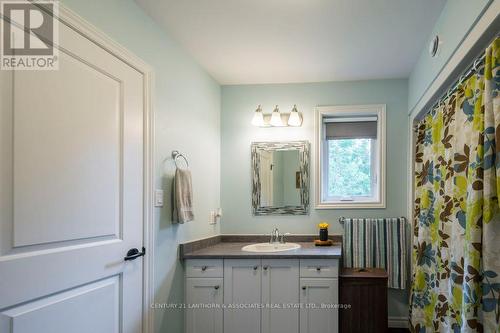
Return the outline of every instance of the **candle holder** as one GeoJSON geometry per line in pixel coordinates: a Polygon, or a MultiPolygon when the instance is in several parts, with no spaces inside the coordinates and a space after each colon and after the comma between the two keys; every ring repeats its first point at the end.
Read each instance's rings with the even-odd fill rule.
{"type": "Polygon", "coordinates": [[[328,228],[320,228],[319,231],[319,237],[320,241],[327,241],[328,239],[328,228]]]}
{"type": "Polygon", "coordinates": [[[323,221],[318,224],[319,232],[319,237],[320,241],[324,242],[328,240],[328,230],[329,224],[323,221]]]}

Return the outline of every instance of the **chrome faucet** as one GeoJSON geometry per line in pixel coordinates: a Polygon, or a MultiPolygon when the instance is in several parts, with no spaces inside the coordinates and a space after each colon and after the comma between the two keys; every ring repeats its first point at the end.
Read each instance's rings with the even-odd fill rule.
{"type": "Polygon", "coordinates": [[[279,242],[280,234],[278,228],[274,228],[271,233],[270,235],[270,239],[269,243],[275,243],[279,242]]]}
{"type": "Polygon", "coordinates": [[[285,233],[280,235],[281,239],[280,237],[280,242],[281,244],[285,244],[286,243],[285,238],[285,236],[290,235],[290,233],[285,233]]]}
{"type": "Polygon", "coordinates": [[[288,233],[280,234],[278,228],[274,228],[271,233],[270,235],[270,239],[269,243],[278,243],[285,244],[285,236],[290,235],[290,233],[288,233]]]}

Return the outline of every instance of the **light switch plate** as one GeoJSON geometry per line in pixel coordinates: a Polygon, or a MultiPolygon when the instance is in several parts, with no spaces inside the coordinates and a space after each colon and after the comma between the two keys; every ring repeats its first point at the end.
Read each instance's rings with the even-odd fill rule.
{"type": "Polygon", "coordinates": [[[160,189],[156,189],[155,192],[154,203],[155,207],[163,207],[164,203],[164,191],[160,189]]]}

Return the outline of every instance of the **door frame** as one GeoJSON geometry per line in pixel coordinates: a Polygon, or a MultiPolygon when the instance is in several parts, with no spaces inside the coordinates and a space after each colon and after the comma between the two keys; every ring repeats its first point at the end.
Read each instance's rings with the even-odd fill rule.
{"type": "Polygon", "coordinates": [[[143,90],[144,100],[143,121],[144,125],[143,132],[143,223],[143,245],[146,249],[146,256],[143,257],[142,315],[143,321],[143,333],[154,332],[154,318],[150,305],[154,298],[154,281],[155,235],[153,222],[154,210],[153,204],[154,164],[155,160],[154,151],[154,113],[152,105],[154,86],[154,75],[153,68],[137,56],[105,34],[92,24],[87,21],[76,13],[60,3],[57,16],[60,21],[73,29],[80,34],[101,47],[121,60],[142,74],[143,78],[143,90]]]}

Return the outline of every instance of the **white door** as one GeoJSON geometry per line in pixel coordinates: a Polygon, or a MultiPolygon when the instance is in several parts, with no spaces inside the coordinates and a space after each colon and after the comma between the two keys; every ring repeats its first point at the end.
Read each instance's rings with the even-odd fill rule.
{"type": "Polygon", "coordinates": [[[262,151],[260,154],[260,171],[261,193],[261,199],[260,206],[273,206],[274,202],[273,194],[274,190],[273,181],[273,153],[269,151],[262,151]]]}
{"type": "Polygon", "coordinates": [[[299,333],[299,308],[296,306],[299,302],[299,259],[262,259],[262,301],[263,305],[270,304],[262,309],[262,333],[299,333]]]}
{"type": "Polygon", "coordinates": [[[60,24],[59,71],[0,71],[0,332],[23,333],[110,333],[117,332],[134,333],[142,331],[142,295],[143,259],[123,261],[127,251],[132,248],[143,249],[143,75],[111,53],[64,24],[60,24]]]}
{"type": "Polygon", "coordinates": [[[224,310],[224,333],[260,333],[261,319],[261,313],[260,309],[261,299],[261,272],[260,259],[229,259],[224,261],[224,303],[226,307],[224,310]]]}
{"type": "Polygon", "coordinates": [[[300,295],[300,302],[303,306],[300,311],[300,333],[314,333],[318,332],[331,333],[337,333],[339,324],[338,317],[338,309],[333,308],[338,302],[338,279],[334,278],[300,278],[300,284],[301,288],[300,295]]]}
{"type": "Polygon", "coordinates": [[[223,312],[222,308],[223,296],[223,278],[187,278],[186,285],[186,303],[189,307],[186,311],[186,332],[191,333],[223,333],[223,312]]]}

